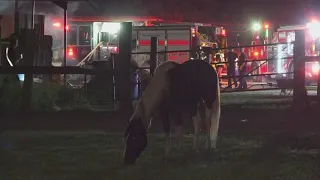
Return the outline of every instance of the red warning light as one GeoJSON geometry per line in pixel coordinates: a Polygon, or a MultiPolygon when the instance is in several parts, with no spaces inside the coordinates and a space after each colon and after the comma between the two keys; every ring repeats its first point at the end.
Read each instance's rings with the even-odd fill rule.
{"type": "Polygon", "coordinates": [[[73,48],[69,48],[68,51],[68,56],[72,56],[70,57],[74,56],[74,53],[73,48]]]}
{"type": "MultiPolygon", "coordinates": [[[[53,26],[59,28],[63,25],[59,22],[55,22],[54,24],[53,22],[53,26]]],[[[67,24],[66,28],[67,32],[69,30],[69,26],[67,24]]]]}

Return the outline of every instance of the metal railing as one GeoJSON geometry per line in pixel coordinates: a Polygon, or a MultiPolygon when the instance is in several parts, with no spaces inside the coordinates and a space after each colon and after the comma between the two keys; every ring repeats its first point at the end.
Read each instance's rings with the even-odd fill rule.
{"type": "MultiPolygon", "coordinates": [[[[280,73],[276,73],[252,74],[252,73],[268,63],[268,62],[283,59],[291,59],[294,57],[292,56],[278,58],[277,59],[275,54],[272,57],[264,59],[257,59],[244,61],[244,63],[261,62],[257,67],[255,67],[248,72],[247,71],[245,75],[231,76],[223,76],[219,78],[221,79],[225,79],[236,78],[237,80],[230,85],[226,87],[221,89],[221,93],[228,92],[250,91],[269,90],[283,89],[283,87],[277,87],[277,83],[264,82],[266,83],[260,83],[261,86],[268,86],[273,88],[264,88],[266,87],[255,89],[249,89],[251,88],[243,89],[237,89],[232,91],[228,90],[229,88],[237,83],[244,78],[252,77],[267,76],[277,76],[290,75],[294,73],[292,72],[280,73]]],[[[239,46],[235,46],[223,48],[212,48],[212,51],[217,51],[219,50],[230,49],[250,48],[254,47],[284,45],[288,45],[288,43],[274,43],[272,44],[251,45],[239,46]]],[[[175,51],[158,51],[155,53],[160,54],[168,53],[187,52],[191,53],[194,52],[203,52],[203,50],[179,50],[175,51]]],[[[151,52],[135,52],[131,54],[151,54],[151,52]]],[[[217,63],[212,63],[212,65],[223,64],[227,64],[230,62],[215,62],[217,63]]],[[[138,69],[149,69],[150,71],[150,67],[142,67],[138,69]]],[[[141,85],[141,82],[137,82],[136,85],[141,85]]],[[[286,46],[284,47],[283,47],[282,51],[285,50],[286,46]]],[[[140,94],[142,93],[137,93],[140,94]]]]}

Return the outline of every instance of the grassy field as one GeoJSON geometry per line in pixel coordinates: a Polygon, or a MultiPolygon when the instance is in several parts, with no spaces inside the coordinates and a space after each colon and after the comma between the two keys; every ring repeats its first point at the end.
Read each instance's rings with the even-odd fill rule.
{"type": "Polygon", "coordinates": [[[190,149],[193,136],[186,135],[183,150],[174,149],[174,158],[166,161],[163,158],[163,136],[155,134],[150,135],[148,147],[135,166],[124,166],[122,162],[123,140],[120,134],[107,134],[99,132],[18,132],[6,132],[0,136],[1,145],[0,152],[0,180],[103,180],[120,180],[124,179],[137,180],[175,180],[179,179],[188,180],[211,180],[215,179],[224,180],[251,180],[264,179],[299,180],[320,179],[319,155],[317,150],[307,149],[292,149],[288,144],[278,141],[274,144],[274,137],[268,136],[241,137],[234,134],[225,134],[219,139],[218,150],[210,153],[203,151],[194,154],[190,149]]]}
{"type": "Polygon", "coordinates": [[[276,180],[316,180],[320,178],[320,127],[317,109],[296,111],[289,108],[292,104],[292,97],[279,97],[279,91],[262,93],[252,92],[226,94],[222,95],[222,114],[220,122],[218,148],[215,152],[202,151],[195,153],[191,150],[192,144],[192,135],[188,134],[193,131],[191,123],[185,125],[185,132],[184,145],[182,149],[174,149],[174,157],[168,161],[163,159],[164,150],[163,135],[158,133],[163,131],[159,122],[153,122],[150,132],[148,147],[134,166],[125,166],[122,162],[122,156],[124,144],[122,134],[127,117],[116,117],[114,113],[63,113],[53,114],[43,113],[39,115],[20,115],[8,119],[0,126],[4,131],[0,136],[0,180],[123,180],[127,179],[134,180],[276,180]]]}

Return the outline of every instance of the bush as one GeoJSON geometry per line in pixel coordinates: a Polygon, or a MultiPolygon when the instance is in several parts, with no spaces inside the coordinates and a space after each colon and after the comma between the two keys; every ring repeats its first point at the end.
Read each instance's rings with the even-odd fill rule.
{"type": "MultiPolygon", "coordinates": [[[[90,106],[82,90],[76,89],[70,89],[63,86],[48,84],[34,83],[32,91],[32,101],[31,105],[32,105],[31,109],[37,111],[52,111],[58,108],[64,110],[85,109],[89,109],[90,106]]],[[[16,111],[20,110],[21,99],[22,93],[22,89],[20,83],[11,83],[1,89],[2,92],[0,92],[1,96],[0,103],[1,111],[16,111]]]]}
{"type": "Polygon", "coordinates": [[[56,100],[58,96],[59,87],[54,85],[46,84],[42,84],[34,83],[32,91],[32,108],[33,110],[50,111],[55,109],[56,104],[56,100]]]}
{"type": "Polygon", "coordinates": [[[22,90],[21,86],[19,82],[16,82],[8,84],[6,86],[2,86],[1,85],[0,102],[1,111],[15,111],[19,110],[20,106],[22,91],[22,90]]]}
{"type": "Polygon", "coordinates": [[[56,105],[63,109],[86,109],[90,108],[89,102],[87,100],[82,89],[73,89],[62,87],[59,88],[58,93],[56,101],[56,105]]]}

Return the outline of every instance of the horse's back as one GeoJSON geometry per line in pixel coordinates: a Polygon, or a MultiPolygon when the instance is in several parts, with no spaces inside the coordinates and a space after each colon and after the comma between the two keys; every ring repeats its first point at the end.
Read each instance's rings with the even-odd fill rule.
{"type": "Polygon", "coordinates": [[[192,112],[193,114],[196,113],[197,106],[199,102],[202,98],[204,100],[207,107],[210,108],[217,97],[217,89],[218,83],[217,74],[214,68],[208,63],[202,60],[190,60],[178,66],[180,67],[173,70],[176,72],[171,72],[170,76],[171,76],[173,87],[172,89],[174,98],[173,103],[177,104],[176,106],[186,109],[192,112]]]}
{"type": "Polygon", "coordinates": [[[154,75],[151,79],[144,91],[141,97],[141,102],[138,104],[143,105],[144,110],[148,117],[155,112],[157,108],[161,105],[169,92],[170,83],[168,75],[168,71],[177,67],[178,65],[177,63],[171,62],[165,62],[158,66],[156,70],[155,71],[154,75]]]}

